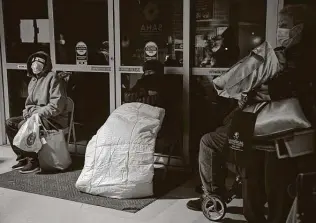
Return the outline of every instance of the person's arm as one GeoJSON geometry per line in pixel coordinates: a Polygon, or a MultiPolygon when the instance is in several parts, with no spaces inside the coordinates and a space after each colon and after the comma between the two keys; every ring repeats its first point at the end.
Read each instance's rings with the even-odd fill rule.
{"type": "Polygon", "coordinates": [[[51,81],[50,85],[49,94],[50,95],[49,102],[46,106],[40,107],[35,107],[29,111],[33,113],[32,114],[38,113],[40,117],[44,117],[47,118],[56,116],[62,113],[67,105],[67,101],[66,84],[64,80],[60,78],[56,75],[55,74],[51,81]]]}
{"type": "Polygon", "coordinates": [[[23,109],[22,114],[23,118],[25,119],[29,118],[29,114],[27,109],[25,109],[27,108],[23,109]]]}
{"type": "Polygon", "coordinates": [[[22,112],[23,114],[24,119],[25,119],[29,118],[36,109],[40,108],[40,106],[34,105],[34,104],[31,99],[31,95],[28,95],[25,102],[25,107],[22,112]]]}
{"type": "Polygon", "coordinates": [[[147,95],[144,86],[144,81],[142,77],[141,79],[139,79],[133,87],[125,92],[124,97],[124,102],[126,103],[135,102],[139,100],[139,98],[141,98],[147,95]]]}
{"type": "Polygon", "coordinates": [[[144,77],[142,77],[142,78],[138,80],[134,86],[128,91],[130,92],[146,92],[147,88],[146,90],[146,81],[144,77]]]}

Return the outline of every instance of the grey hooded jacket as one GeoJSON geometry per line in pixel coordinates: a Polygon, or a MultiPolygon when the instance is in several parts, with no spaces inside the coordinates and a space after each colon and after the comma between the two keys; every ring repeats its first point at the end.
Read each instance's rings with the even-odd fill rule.
{"type": "Polygon", "coordinates": [[[66,111],[67,105],[67,100],[66,83],[64,79],[52,71],[52,65],[51,58],[44,52],[40,51],[31,55],[28,59],[27,64],[27,68],[28,76],[32,77],[28,86],[28,96],[25,103],[25,108],[23,111],[23,117],[32,116],[30,115],[37,113],[42,117],[46,118],[54,123],[59,124],[63,128],[67,127],[68,121],[68,115],[66,111]],[[46,62],[43,70],[40,74],[36,75],[32,72],[31,65],[34,57],[44,58],[46,62]]]}

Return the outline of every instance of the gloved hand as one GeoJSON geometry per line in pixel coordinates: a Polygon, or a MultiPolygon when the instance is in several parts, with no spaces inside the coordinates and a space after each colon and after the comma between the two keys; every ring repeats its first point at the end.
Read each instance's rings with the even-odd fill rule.
{"type": "Polygon", "coordinates": [[[25,108],[23,111],[23,118],[26,119],[30,118],[30,116],[27,110],[25,108]]]}
{"type": "Polygon", "coordinates": [[[240,109],[243,109],[247,103],[248,101],[248,96],[246,94],[242,94],[241,98],[238,102],[238,105],[240,109]]]}
{"type": "Polygon", "coordinates": [[[153,91],[149,90],[148,93],[149,96],[153,96],[159,94],[155,91],[153,91]]]}

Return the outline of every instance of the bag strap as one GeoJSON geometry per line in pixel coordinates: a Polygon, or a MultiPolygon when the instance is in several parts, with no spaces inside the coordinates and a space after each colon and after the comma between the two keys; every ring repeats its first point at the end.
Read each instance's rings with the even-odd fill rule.
{"type": "MultiPolygon", "coordinates": [[[[246,106],[246,105],[242,108],[241,108],[238,106],[233,110],[225,117],[223,122],[225,126],[227,124],[229,120],[233,118],[236,113],[243,110],[246,106]]],[[[267,105],[268,105],[269,102],[264,102],[264,103],[254,114],[258,115],[265,107],[267,105]]]]}
{"type": "Polygon", "coordinates": [[[44,120],[52,127],[56,130],[58,131],[59,129],[50,121],[46,118],[44,117],[40,118],[39,116],[39,121],[41,124],[44,130],[47,132],[47,130],[44,125],[42,119],[44,120]]]}
{"type": "Polygon", "coordinates": [[[267,102],[263,102],[265,103],[254,113],[257,115],[267,106],[269,102],[265,101],[267,102]]]}
{"type": "Polygon", "coordinates": [[[231,120],[236,113],[242,110],[239,106],[235,107],[224,119],[223,124],[226,125],[229,121],[230,120],[231,120]]]}

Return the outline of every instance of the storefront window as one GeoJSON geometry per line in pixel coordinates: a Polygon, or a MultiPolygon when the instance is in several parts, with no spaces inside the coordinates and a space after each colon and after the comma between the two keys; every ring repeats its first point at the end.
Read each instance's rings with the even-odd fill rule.
{"type": "Polygon", "coordinates": [[[62,0],[54,0],[54,25],[55,37],[56,59],[57,64],[104,65],[109,65],[109,49],[108,18],[108,9],[107,0],[93,0],[95,1],[77,0],[68,1],[62,0]]]}
{"type": "Polygon", "coordinates": [[[71,72],[68,82],[67,91],[69,97],[74,101],[75,105],[74,120],[76,124],[75,127],[76,128],[77,140],[83,142],[82,144],[88,142],[97,131],[106,121],[110,113],[110,106],[109,75],[108,73],[78,72],[71,72]]]}
{"type": "Polygon", "coordinates": [[[195,51],[194,66],[197,67],[220,68],[226,68],[230,67],[240,59],[248,55],[251,50],[260,44],[265,40],[266,3],[266,0],[196,0],[195,5],[195,51]]]}
{"type": "Polygon", "coordinates": [[[149,93],[141,94],[141,88],[145,88],[152,89],[154,88],[161,89],[158,84],[154,84],[148,81],[143,81],[140,86],[139,80],[142,78],[142,74],[121,74],[121,86],[122,104],[126,103],[135,102],[140,102],[164,108],[166,113],[160,133],[158,138],[155,152],[160,153],[167,153],[166,149],[170,148],[170,144],[175,144],[176,148],[173,155],[181,155],[182,131],[182,90],[183,92],[182,83],[183,80],[182,75],[172,75],[168,74],[163,76],[164,80],[164,85],[163,90],[160,90],[159,95],[159,99],[154,96],[148,97],[144,95],[149,93]]]}
{"type": "Polygon", "coordinates": [[[121,37],[120,41],[121,49],[121,65],[126,66],[141,66],[146,60],[157,59],[165,64],[165,66],[178,67],[182,66],[183,52],[183,0],[120,0],[120,29],[121,37]]]}
{"type": "Polygon", "coordinates": [[[37,51],[42,50],[49,54],[49,26],[47,1],[39,0],[33,0],[29,1],[21,0],[3,0],[3,12],[5,36],[6,50],[6,58],[8,63],[26,63],[28,56],[37,51]]]}
{"type": "Polygon", "coordinates": [[[31,78],[27,76],[27,72],[24,70],[9,70],[7,71],[8,81],[8,89],[9,103],[10,117],[22,116],[22,112],[25,107],[25,101],[28,95],[27,88],[28,90],[28,84],[31,78]]]}

